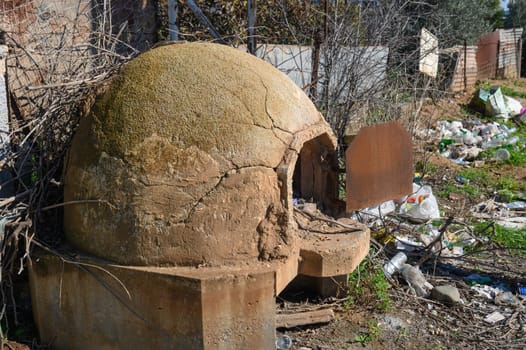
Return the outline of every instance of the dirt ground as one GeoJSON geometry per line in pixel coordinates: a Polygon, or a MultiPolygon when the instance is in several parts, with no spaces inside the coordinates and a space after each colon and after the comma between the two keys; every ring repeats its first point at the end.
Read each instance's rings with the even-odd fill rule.
{"type": "MultiPolygon", "coordinates": [[[[287,334],[293,341],[292,349],[430,349],[526,349],[526,296],[519,295],[517,286],[526,286],[526,259],[516,252],[504,249],[497,244],[483,242],[482,249],[449,258],[421,253],[408,254],[408,263],[418,265],[432,285],[453,285],[459,290],[462,303],[449,306],[426,297],[417,297],[402,278],[396,278],[387,291],[392,303],[390,310],[379,310],[373,296],[369,302],[349,303],[347,297],[320,300],[310,299],[307,294],[292,302],[287,296],[278,299],[278,312],[287,313],[291,310],[306,311],[328,308],[335,312],[335,319],[329,323],[279,330],[280,335],[287,334]],[[499,302],[478,293],[466,277],[473,274],[489,277],[493,283],[501,283],[507,286],[515,298],[509,303],[499,302]],[[483,320],[494,312],[500,313],[505,319],[492,323],[483,320]]],[[[432,164],[433,171],[425,175],[422,183],[429,184],[436,193],[448,184],[455,183],[455,174],[464,168],[437,153],[437,145],[424,138],[416,137],[414,141],[415,151],[415,162],[432,164]]],[[[430,101],[423,106],[419,129],[432,127],[438,120],[461,120],[478,117],[470,114],[466,106],[472,96],[471,92],[438,101],[430,101]]],[[[460,224],[465,224],[473,220],[470,208],[483,200],[491,197],[492,193],[484,193],[476,196],[461,194],[437,198],[443,215],[460,224]]],[[[495,182],[505,175],[526,186],[526,166],[513,166],[505,164],[491,164],[487,167],[495,182]]],[[[393,255],[393,248],[379,243],[370,253],[370,259],[381,266],[393,255]]],[[[526,93],[526,79],[514,81],[491,81],[491,85],[510,87],[517,91],[526,93]]],[[[375,230],[384,232],[392,227],[372,228],[373,236],[375,230]]],[[[526,100],[517,97],[525,106],[526,100]]]]}

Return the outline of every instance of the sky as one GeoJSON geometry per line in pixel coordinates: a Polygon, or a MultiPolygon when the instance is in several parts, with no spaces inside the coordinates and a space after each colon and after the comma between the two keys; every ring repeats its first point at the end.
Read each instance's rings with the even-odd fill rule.
{"type": "Polygon", "coordinates": [[[500,0],[500,4],[503,9],[506,10],[507,10],[507,8],[508,0],[500,0]]]}

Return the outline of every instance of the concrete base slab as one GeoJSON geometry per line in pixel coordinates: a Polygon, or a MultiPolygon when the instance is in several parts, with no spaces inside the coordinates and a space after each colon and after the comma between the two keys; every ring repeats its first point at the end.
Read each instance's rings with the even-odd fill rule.
{"type": "Polygon", "coordinates": [[[338,234],[322,234],[314,232],[310,232],[302,238],[300,245],[300,253],[301,259],[299,267],[299,274],[314,277],[329,277],[343,275],[352,272],[367,255],[369,250],[370,231],[367,227],[356,223],[358,231],[338,234]]]}
{"type": "Polygon", "coordinates": [[[347,275],[353,271],[367,255],[369,250],[370,230],[364,225],[352,222],[357,231],[344,233],[333,233],[325,234],[313,232],[309,232],[303,235],[300,244],[300,261],[298,275],[290,285],[290,289],[298,289],[307,290],[323,297],[327,297],[331,296],[340,297],[345,292],[347,285],[347,275]]]}
{"type": "Polygon", "coordinates": [[[30,282],[35,320],[43,343],[48,343],[55,349],[260,349],[275,348],[275,271],[269,268],[260,267],[252,269],[184,268],[161,268],[118,266],[91,259],[71,263],[53,255],[41,254],[30,264],[30,282]]]}

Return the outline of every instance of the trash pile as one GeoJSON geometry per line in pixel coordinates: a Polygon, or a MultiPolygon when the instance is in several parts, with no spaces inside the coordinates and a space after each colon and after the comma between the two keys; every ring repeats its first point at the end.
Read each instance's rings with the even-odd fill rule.
{"type": "Polygon", "coordinates": [[[513,118],[520,125],[526,123],[526,107],[522,107],[520,102],[510,97],[503,95],[499,87],[488,91],[482,89],[478,91],[470,104],[472,108],[494,119],[489,121],[482,121],[478,119],[468,119],[460,121],[441,120],[435,129],[425,130],[421,136],[438,146],[439,153],[459,165],[468,166],[475,162],[475,166],[483,165],[479,156],[484,150],[497,148],[493,153],[493,160],[505,161],[510,159],[510,149],[517,145],[525,147],[519,136],[515,135],[517,128],[513,127],[508,127],[505,123],[509,118],[513,118]],[[499,123],[496,119],[501,119],[499,123]]]}
{"type": "Polygon", "coordinates": [[[509,202],[508,203],[496,201],[495,199],[490,199],[479,203],[472,207],[470,211],[472,216],[481,219],[488,219],[495,220],[495,223],[506,228],[513,229],[522,229],[526,227],[526,217],[523,215],[526,208],[526,201],[520,200],[509,202]]]}
{"type": "Polygon", "coordinates": [[[497,147],[502,147],[494,152],[494,160],[506,161],[510,159],[510,153],[506,146],[516,145],[520,140],[520,137],[512,135],[518,130],[515,128],[508,128],[505,124],[501,124],[497,122],[488,122],[484,123],[479,120],[467,120],[463,121],[439,121],[438,130],[435,132],[438,143],[438,149],[441,155],[460,165],[469,165],[478,159],[481,152],[486,149],[497,147]]]}
{"type": "MultiPolygon", "coordinates": [[[[474,298],[474,303],[476,303],[479,310],[483,310],[486,314],[483,321],[489,324],[494,324],[500,321],[510,318],[516,311],[516,307],[521,305],[518,297],[514,295],[508,286],[501,281],[495,280],[488,276],[476,274],[471,274],[464,279],[470,287],[470,290],[479,298],[474,298]]],[[[518,288],[518,295],[526,295],[526,288],[518,288]]]]}

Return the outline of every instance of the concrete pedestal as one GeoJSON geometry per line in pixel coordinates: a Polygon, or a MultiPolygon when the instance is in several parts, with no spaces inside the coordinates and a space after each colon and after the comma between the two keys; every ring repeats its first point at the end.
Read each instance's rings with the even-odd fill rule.
{"type": "Polygon", "coordinates": [[[294,278],[304,284],[303,288],[314,290],[323,296],[335,295],[345,286],[347,274],[353,271],[367,253],[369,245],[369,229],[364,228],[354,233],[324,235],[313,233],[301,239],[300,246],[288,258],[271,263],[259,262],[241,267],[145,267],[117,265],[89,257],[82,257],[74,262],[67,262],[59,257],[45,253],[35,254],[29,269],[34,316],[43,343],[51,344],[52,349],[100,350],[135,349],[181,349],[186,350],[275,349],[275,298],[294,278]]]}
{"type": "Polygon", "coordinates": [[[274,349],[275,336],[275,272],[269,268],[254,268],[250,270],[222,268],[157,268],[118,266],[87,258],[79,263],[67,263],[53,255],[40,255],[30,265],[30,282],[35,320],[39,329],[42,343],[49,344],[55,349],[185,349],[274,349]]]}

